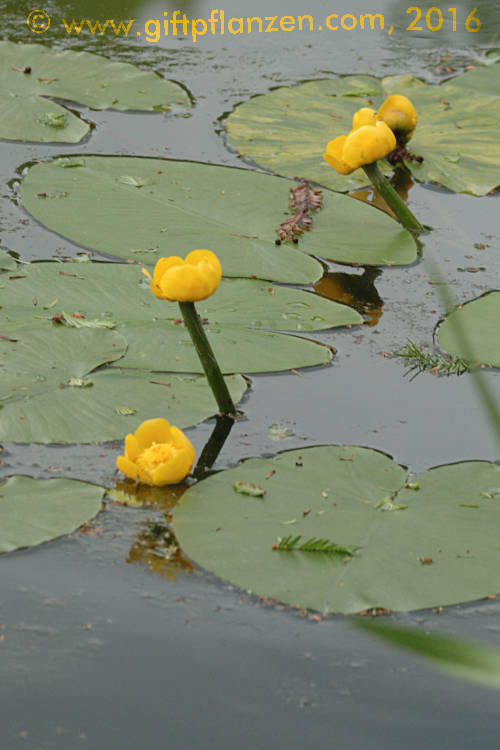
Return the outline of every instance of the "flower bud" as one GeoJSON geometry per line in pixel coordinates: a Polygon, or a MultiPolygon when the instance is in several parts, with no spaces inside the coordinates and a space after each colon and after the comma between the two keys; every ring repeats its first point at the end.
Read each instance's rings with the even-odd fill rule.
{"type": "MultiPolygon", "coordinates": [[[[387,156],[396,146],[396,139],[390,128],[383,121],[376,121],[372,124],[362,125],[350,132],[348,136],[341,136],[328,143],[324,158],[327,163],[342,174],[348,174],[360,167],[374,162],[387,156]]],[[[360,115],[357,121],[363,121],[366,115],[360,115]]]]}
{"type": "Polygon", "coordinates": [[[203,300],[212,295],[217,288],[222,276],[221,265],[216,255],[209,250],[199,249],[189,253],[184,260],[177,256],[164,257],[159,259],[155,266],[153,277],[144,267],[142,271],[149,278],[151,290],[156,297],[170,301],[187,302],[193,302],[203,300]]]}
{"type": "Polygon", "coordinates": [[[406,97],[402,95],[390,95],[379,109],[377,117],[388,125],[394,133],[399,144],[404,145],[411,137],[417,125],[418,119],[417,113],[411,101],[406,97]]]}

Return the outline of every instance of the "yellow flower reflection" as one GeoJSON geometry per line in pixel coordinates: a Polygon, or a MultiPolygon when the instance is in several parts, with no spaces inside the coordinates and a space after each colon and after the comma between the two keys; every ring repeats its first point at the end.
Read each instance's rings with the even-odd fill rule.
{"type": "Polygon", "coordinates": [[[160,418],[147,420],[140,425],[134,434],[128,434],[125,440],[125,455],[117,458],[116,467],[128,477],[152,486],[161,486],[181,482],[190,472],[195,460],[195,453],[193,445],[180,429],[170,425],[166,419],[160,418]]]}
{"type": "Polygon", "coordinates": [[[194,302],[206,299],[214,293],[220,282],[222,275],[221,265],[216,255],[208,249],[198,249],[189,253],[184,260],[177,256],[172,256],[159,259],[155,266],[153,276],[143,267],[142,271],[149,278],[151,290],[156,297],[170,301],[185,302],[194,302]]]}

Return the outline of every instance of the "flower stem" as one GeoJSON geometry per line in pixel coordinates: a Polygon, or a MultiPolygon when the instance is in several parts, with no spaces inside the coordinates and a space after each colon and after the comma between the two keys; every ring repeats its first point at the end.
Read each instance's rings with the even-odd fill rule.
{"type": "Polygon", "coordinates": [[[212,349],[204,331],[200,319],[193,302],[178,302],[184,322],[189,332],[210,386],[218,405],[221,414],[230,417],[236,416],[236,409],[212,349]]]}
{"type": "Polygon", "coordinates": [[[424,228],[405,204],[401,198],[380,170],[376,162],[362,166],[363,169],[373,185],[377,188],[381,195],[403,226],[410,230],[417,232],[423,232],[424,228]]]}
{"type": "Polygon", "coordinates": [[[234,418],[223,415],[216,416],[214,429],[202,451],[195,467],[192,471],[192,476],[198,481],[211,474],[211,469],[223,447],[226,440],[230,432],[234,425],[234,418]]]}

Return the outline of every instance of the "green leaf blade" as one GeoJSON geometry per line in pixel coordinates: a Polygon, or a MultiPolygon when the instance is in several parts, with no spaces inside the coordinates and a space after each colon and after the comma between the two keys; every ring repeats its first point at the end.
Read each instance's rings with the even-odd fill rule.
{"type": "Polygon", "coordinates": [[[406,486],[406,472],[380,452],[350,446],[324,446],[283,453],[273,459],[250,459],[237,468],[212,476],[186,491],[174,513],[174,530],[185,553],[206,568],[246,590],[299,607],[347,614],[375,608],[404,611],[474,600],[498,592],[497,570],[500,559],[497,530],[500,517],[500,504],[490,490],[500,484],[500,466],[486,462],[467,462],[432,469],[418,477],[419,491],[406,486]],[[242,504],[237,502],[231,487],[232,478],[241,478],[266,488],[265,503],[242,504]],[[290,553],[277,555],[270,540],[282,538],[283,519],[294,519],[292,536],[286,538],[290,553]],[[380,512],[379,500],[394,495],[398,512],[380,512]],[[318,554],[333,544],[337,544],[339,554],[318,554]],[[273,481],[265,482],[271,468],[273,481]]]}
{"type": "Polygon", "coordinates": [[[104,489],[96,486],[77,481],[64,479],[38,480],[23,476],[14,476],[0,484],[0,553],[10,552],[20,548],[35,546],[73,532],[80,526],[94,517],[101,509],[104,489]]]}
{"type": "Polygon", "coordinates": [[[411,235],[384,213],[353,198],[325,192],[323,209],[315,215],[313,229],[302,236],[297,246],[290,243],[275,244],[276,230],[288,210],[290,181],[246,170],[193,163],[129,157],[86,157],[84,166],[74,170],[60,168],[57,161],[34,165],[23,180],[21,194],[24,207],[46,226],[80,244],[98,251],[131,260],[152,263],[150,249],[155,249],[155,257],[178,255],[182,257],[201,244],[217,253],[225,276],[264,279],[285,283],[308,284],[322,277],[323,269],[314,256],[343,262],[370,265],[404,265],[414,262],[417,256],[416,245],[411,235]],[[68,192],[68,201],[40,198],[41,194],[58,194],[68,192]],[[119,180],[125,176],[137,182],[152,181],[148,187],[139,187],[119,180]],[[120,220],[110,224],[109,215],[120,216],[120,220]],[[138,211],[143,218],[139,223],[136,219],[138,211]]]}
{"type": "Polygon", "coordinates": [[[189,98],[183,88],[151,72],[144,71],[128,63],[118,63],[92,53],[71,50],[57,51],[39,44],[17,44],[7,41],[0,41],[0,138],[25,141],[78,143],[89,131],[88,124],[52,99],[75,101],[95,109],[154,111],[158,109],[175,113],[184,112],[190,107],[189,98]],[[30,74],[22,71],[27,67],[31,68],[30,74]]]}

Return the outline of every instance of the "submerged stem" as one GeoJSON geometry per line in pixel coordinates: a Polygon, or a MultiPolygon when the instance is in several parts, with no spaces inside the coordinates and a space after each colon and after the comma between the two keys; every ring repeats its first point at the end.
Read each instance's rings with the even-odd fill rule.
{"type": "Polygon", "coordinates": [[[416,232],[423,232],[424,228],[405,204],[401,198],[380,170],[376,162],[362,166],[364,171],[372,183],[378,190],[383,198],[394,213],[403,226],[416,232]]]}
{"type": "Polygon", "coordinates": [[[184,322],[189,332],[210,386],[218,405],[220,411],[224,416],[233,417],[236,415],[236,409],[212,349],[204,331],[200,319],[193,302],[178,302],[184,322]]]}

